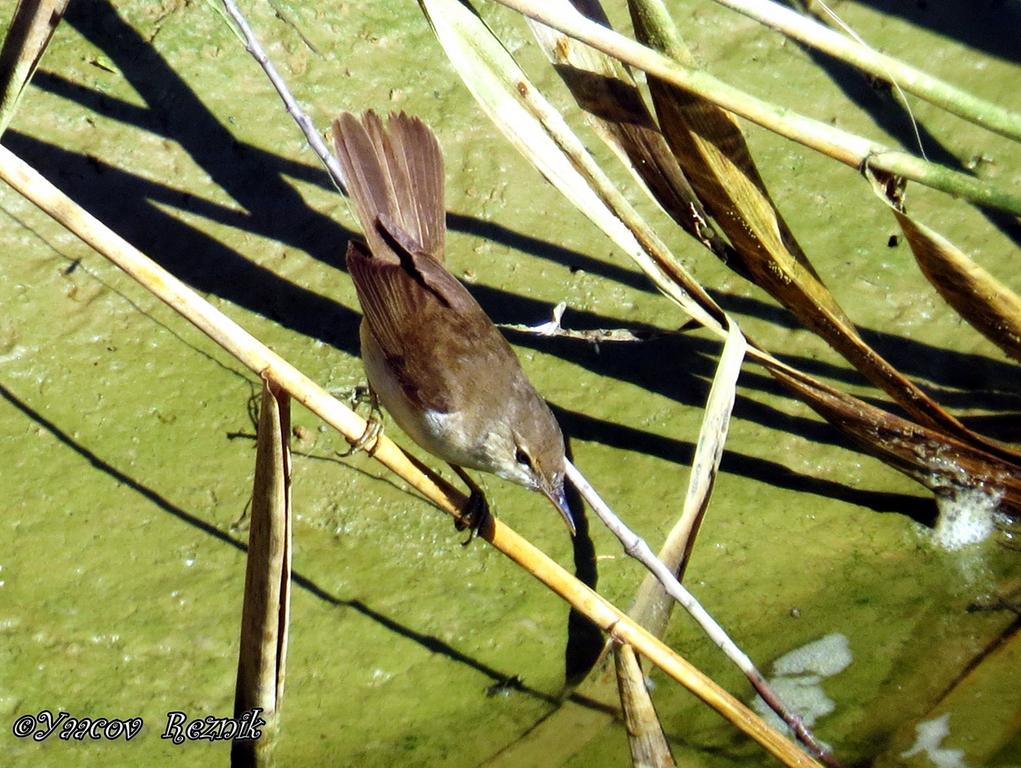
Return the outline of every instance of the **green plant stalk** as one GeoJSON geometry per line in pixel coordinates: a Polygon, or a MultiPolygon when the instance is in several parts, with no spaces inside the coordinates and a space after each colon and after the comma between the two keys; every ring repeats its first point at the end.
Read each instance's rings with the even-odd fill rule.
{"type": "Polygon", "coordinates": [[[952,170],[944,166],[928,162],[906,152],[895,150],[884,150],[867,158],[861,166],[863,172],[867,169],[875,169],[908,179],[916,180],[925,185],[971,201],[983,207],[1002,209],[1021,216],[1021,211],[1017,207],[1021,200],[1021,196],[1000,188],[984,183],[981,179],[952,170]]]}
{"type": "Polygon", "coordinates": [[[905,91],[971,122],[1015,140],[1021,140],[1021,116],[989,101],[979,98],[897,59],[882,53],[835,31],[816,21],[768,0],[714,0],[719,4],[743,14],[791,38],[856,67],[883,81],[894,84],[905,91]]]}
{"type": "Polygon", "coordinates": [[[876,142],[802,115],[752,96],[702,71],[695,69],[586,18],[576,11],[552,11],[539,0],[496,0],[500,3],[632,66],[708,100],[771,131],[824,154],[860,171],[867,167],[885,171],[982,205],[1021,215],[1021,196],[876,142]]]}
{"type": "Polygon", "coordinates": [[[672,17],[660,0],[628,0],[628,6],[637,27],[637,19],[641,19],[642,26],[646,31],[651,47],[687,67],[697,67],[695,60],[683,40],[672,17]]]}

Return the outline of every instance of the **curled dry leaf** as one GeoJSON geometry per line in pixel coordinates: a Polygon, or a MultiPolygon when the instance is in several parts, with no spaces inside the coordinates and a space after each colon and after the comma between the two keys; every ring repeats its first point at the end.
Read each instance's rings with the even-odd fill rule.
{"type": "Polygon", "coordinates": [[[866,173],[876,193],[892,210],[898,221],[921,271],[949,305],[975,328],[1015,360],[1021,361],[1021,298],[989,273],[944,237],[908,215],[903,204],[902,186],[888,175],[866,168],[866,173]]]}
{"type": "MultiPolygon", "coordinates": [[[[812,266],[772,200],[759,173],[736,119],[713,103],[652,76],[649,85],[662,131],[707,210],[713,215],[739,256],[731,265],[788,308],[805,326],[820,336],[875,385],[887,393],[916,420],[998,453],[1011,453],[972,432],[872,348],[864,340],[812,266]]],[[[656,0],[633,0],[630,4],[638,39],[673,56],[680,45],[672,21],[656,0]]]]}

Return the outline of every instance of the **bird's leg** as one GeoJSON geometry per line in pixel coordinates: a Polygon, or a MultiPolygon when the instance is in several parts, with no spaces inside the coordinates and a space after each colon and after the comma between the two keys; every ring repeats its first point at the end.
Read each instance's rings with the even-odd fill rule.
{"type": "Polygon", "coordinates": [[[382,422],[379,417],[380,413],[378,398],[372,387],[359,387],[355,391],[352,405],[355,412],[361,403],[368,401],[370,405],[370,410],[365,429],[360,437],[350,445],[348,449],[342,452],[338,451],[337,455],[343,458],[348,457],[369,445],[374,443],[383,430],[382,422]]]}
{"type": "Polygon", "coordinates": [[[461,544],[466,547],[478,535],[481,528],[490,514],[487,500],[482,490],[464,469],[454,464],[448,464],[468,487],[470,491],[469,499],[464,509],[461,520],[455,522],[455,527],[459,530],[470,529],[469,537],[461,544]]]}

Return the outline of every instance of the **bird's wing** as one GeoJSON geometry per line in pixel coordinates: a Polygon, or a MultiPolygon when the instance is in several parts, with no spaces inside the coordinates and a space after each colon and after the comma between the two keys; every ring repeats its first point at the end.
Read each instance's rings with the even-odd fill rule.
{"type": "Polygon", "coordinates": [[[444,259],[445,237],[444,175],[442,153],[432,130],[419,119],[402,113],[391,115],[386,123],[374,112],[368,111],[360,119],[351,113],[343,112],[333,124],[334,145],[344,173],[347,192],[353,201],[371,252],[377,259],[396,263],[397,257],[377,228],[377,221],[386,217],[416,243],[418,249],[442,264],[444,259]]]}
{"type": "Polygon", "coordinates": [[[519,364],[510,346],[468,291],[440,265],[426,255],[405,252],[398,242],[391,241],[391,246],[399,255],[399,263],[385,262],[366,252],[361,244],[351,241],[347,255],[348,269],[356,288],[365,319],[378,345],[409,399],[422,407],[449,413],[451,400],[457,402],[462,391],[472,388],[481,368],[494,368],[507,371],[507,377],[497,383],[500,387],[521,374],[519,364]]]}

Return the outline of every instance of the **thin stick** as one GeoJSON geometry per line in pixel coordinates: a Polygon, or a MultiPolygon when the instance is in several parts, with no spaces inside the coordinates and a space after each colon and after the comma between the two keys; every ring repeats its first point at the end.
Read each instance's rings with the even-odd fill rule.
{"type": "Polygon", "coordinates": [[[766,703],[778,714],[804,744],[819,758],[830,762],[829,751],[814,738],[799,716],[789,710],[746,654],[740,649],[715,620],[686,589],[664,563],[657,558],[647,543],[620,520],[572,463],[565,459],[565,475],[590,505],[604,524],[620,541],[626,554],[640,562],[654,575],[669,595],[682,605],[710,638],[721,650],[746,676],[766,703]]]}
{"type": "Polygon", "coordinates": [[[495,0],[500,3],[654,76],[706,99],[769,130],[835,159],[855,169],[875,168],[972,201],[980,205],[1021,215],[1021,195],[970,176],[920,159],[915,156],[796,113],[752,96],[702,71],[681,63],[587,18],[572,8],[553,9],[540,0],[495,0]]]}
{"type": "MultiPolygon", "coordinates": [[[[197,293],[102,224],[4,146],[0,145],[0,177],[19,193],[117,265],[255,373],[285,391],[354,443],[364,433],[366,422],[253,336],[202,299],[197,293]]],[[[763,720],[685,660],[499,520],[490,517],[479,535],[569,603],[573,608],[614,637],[634,646],[637,651],[696,695],[788,766],[819,766],[782,735],[768,727],[763,720]]],[[[467,498],[437,475],[423,470],[398,446],[382,434],[365,450],[441,509],[460,520],[467,498]]]]}
{"type": "Polygon", "coordinates": [[[233,0],[222,0],[225,9],[241,32],[247,50],[262,68],[283,102],[287,111],[295,121],[307,139],[311,148],[323,163],[335,185],[346,193],[346,184],[343,171],[338,160],[329,150],[321,135],[317,131],[313,122],[300,106],[261,45],[246,19],[233,0]]]}
{"type": "Polygon", "coordinates": [[[599,344],[603,342],[618,343],[629,343],[644,342],[671,335],[679,335],[682,331],[645,331],[637,333],[628,329],[599,329],[579,330],[564,328],[561,323],[563,314],[567,307],[567,302],[560,302],[553,308],[551,321],[531,326],[524,324],[498,323],[497,327],[520,333],[544,337],[565,338],[589,342],[598,350],[599,344]]]}

